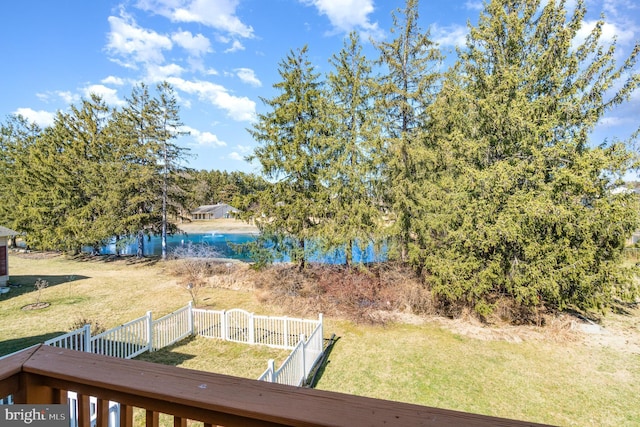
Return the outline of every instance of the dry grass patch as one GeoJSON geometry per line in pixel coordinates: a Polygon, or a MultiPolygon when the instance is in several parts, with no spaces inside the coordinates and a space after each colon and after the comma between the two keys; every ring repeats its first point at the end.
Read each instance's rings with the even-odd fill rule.
{"type": "MultiPolygon", "coordinates": [[[[371,271],[347,271],[338,267],[321,269],[314,266],[302,273],[284,264],[262,272],[254,272],[241,263],[228,270],[226,263],[213,266],[200,296],[202,306],[215,309],[240,308],[262,314],[316,317],[318,312],[325,312],[325,337],[335,333],[339,338],[317,388],[496,416],[570,426],[640,426],[640,359],[634,345],[640,344],[640,308],[627,305],[614,314],[602,318],[603,334],[583,334],[570,327],[577,318],[559,316],[546,318],[544,327],[495,323],[489,326],[470,314],[456,320],[435,316],[429,293],[414,282],[415,278],[389,266],[371,271]]],[[[99,320],[107,329],[152,310],[156,318],[185,305],[190,299],[171,263],[94,259],[72,260],[62,257],[26,259],[10,256],[12,280],[24,285],[0,297],[0,355],[21,348],[68,329],[77,315],[99,320]],[[52,303],[47,309],[24,312],[20,307],[34,300],[33,286],[38,277],[47,280],[51,285],[42,291],[41,299],[52,303]]],[[[254,378],[264,370],[269,357],[281,361],[280,355],[268,353],[247,354],[247,346],[200,339],[184,342],[164,352],[151,355],[183,367],[216,371],[254,378]]]]}
{"type": "MultiPolygon", "coordinates": [[[[43,341],[74,329],[79,319],[89,319],[108,329],[144,315],[147,311],[151,310],[155,319],[184,306],[190,301],[190,295],[185,289],[179,286],[176,278],[167,274],[163,264],[153,260],[136,261],[132,258],[96,257],[69,258],[63,255],[47,256],[18,256],[10,254],[11,282],[14,286],[9,293],[0,295],[0,355],[7,354],[43,341]],[[41,292],[41,300],[51,303],[49,307],[38,310],[20,310],[23,306],[36,302],[35,284],[38,279],[48,280],[49,286],[41,292]]],[[[200,294],[200,305],[207,308],[218,309],[242,308],[262,314],[275,314],[273,309],[259,303],[250,291],[239,292],[221,288],[205,287],[200,294]]]]}

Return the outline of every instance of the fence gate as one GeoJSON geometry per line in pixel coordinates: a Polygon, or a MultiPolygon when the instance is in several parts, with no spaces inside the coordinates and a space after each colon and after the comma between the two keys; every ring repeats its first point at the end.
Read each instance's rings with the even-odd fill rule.
{"type": "Polygon", "coordinates": [[[233,341],[243,343],[253,343],[253,314],[241,309],[233,309],[225,312],[226,337],[229,341],[233,341]]]}

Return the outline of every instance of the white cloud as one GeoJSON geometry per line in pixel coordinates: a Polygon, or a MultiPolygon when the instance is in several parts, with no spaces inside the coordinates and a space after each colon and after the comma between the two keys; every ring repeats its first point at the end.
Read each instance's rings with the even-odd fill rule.
{"type": "Polygon", "coordinates": [[[50,98],[50,93],[36,93],[36,97],[41,101],[47,103],[45,102],[49,102],[50,98]]]}
{"type": "Polygon", "coordinates": [[[80,100],[80,96],[71,92],[67,91],[55,91],[55,94],[61,98],[65,102],[68,104],[73,104],[79,101],[80,100]]]}
{"type": "Polygon", "coordinates": [[[48,103],[57,100],[53,98],[58,98],[62,99],[65,103],[70,104],[76,103],[81,99],[80,95],[73,93],[69,91],[48,91],[44,93],[37,93],[36,96],[43,102],[48,103]]]}
{"type": "Polygon", "coordinates": [[[111,29],[108,35],[108,41],[107,48],[108,52],[122,58],[121,64],[131,68],[135,68],[135,63],[161,63],[164,61],[163,50],[167,50],[171,49],[173,45],[171,39],[166,36],[149,29],[145,29],[138,26],[133,19],[125,15],[121,17],[110,16],[108,19],[111,29]]]}
{"type": "Polygon", "coordinates": [[[55,113],[50,112],[42,110],[36,111],[30,108],[19,108],[13,113],[16,115],[21,115],[29,121],[36,124],[41,127],[47,127],[53,125],[55,116],[55,113]]]}
{"type": "Polygon", "coordinates": [[[124,84],[125,83],[123,79],[119,77],[113,76],[109,76],[101,80],[101,83],[106,84],[110,84],[120,86],[124,84]]]}
{"type": "Polygon", "coordinates": [[[431,29],[431,35],[434,42],[440,46],[445,46],[462,47],[466,45],[466,37],[468,33],[468,29],[466,26],[458,25],[453,25],[441,27],[436,24],[434,24],[431,29]]]}
{"type": "Polygon", "coordinates": [[[256,106],[255,102],[246,97],[238,97],[230,94],[227,89],[220,85],[205,81],[188,81],[178,77],[171,77],[166,80],[177,89],[191,94],[195,94],[202,100],[206,100],[217,107],[227,111],[228,116],[237,121],[252,121],[255,117],[256,106]]]}
{"type": "Polygon", "coordinates": [[[147,67],[147,80],[154,82],[160,82],[170,77],[177,76],[181,75],[184,71],[184,68],[176,64],[172,64],[162,65],[158,65],[152,64],[147,67]]]}
{"type": "Polygon", "coordinates": [[[245,48],[242,44],[242,43],[237,40],[234,40],[231,47],[230,47],[223,52],[227,53],[231,53],[236,51],[245,50],[245,48]]]}
{"type": "Polygon", "coordinates": [[[109,105],[120,106],[126,105],[124,101],[118,98],[117,94],[117,90],[107,87],[103,85],[91,85],[84,88],[83,91],[85,97],[89,98],[91,94],[99,95],[105,103],[109,105]]]}
{"type": "Polygon", "coordinates": [[[166,17],[175,22],[198,23],[237,36],[245,38],[253,38],[253,27],[243,24],[236,14],[236,10],[240,0],[139,0],[136,6],[147,11],[159,14],[166,17]]]}
{"type": "MultiPolygon", "coordinates": [[[[633,41],[635,37],[633,27],[628,27],[624,29],[620,26],[611,22],[605,22],[602,28],[602,32],[600,42],[607,45],[612,43],[617,37],[617,42],[621,44],[626,44],[633,41]]],[[[596,26],[597,22],[596,20],[585,20],[576,35],[576,39],[574,41],[574,47],[575,47],[584,41],[596,26]]]]}
{"type": "Polygon", "coordinates": [[[233,160],[237,160],[240,161],[244,160],[244,156],[243,156],[237,152],[233,151],[235,152],[231,152],[228,157],[233,160]]]}
{"type": "Polygon", "coordinates": [[[608,127],[615,127],[623,124],[627,121],[619,117],[612,116],[610,117],[604,117],[599,120],[598,124],[599,126],[608,127]]]}
{"type": "Polygon", "coordinates": [[[239,68],[235,69],[237,77],[242,81],[255,87],[261,87],[262,85],[261,81],[256,77],[254,70],[247,68],[239,68]]]}
{"type": "Polygon", "coordinates": [[[637,12],[635,12],[640,6],[636,0],[604,0],[603,8],[607,16],[610,16],[616,18],[625,16],[631,16],[636,15],[637,17],[637,12]]]}
{"type": "Polygon", "coordinates": [[[476,11],[481,11],[485,8],[484,7],[483,1],[479,0],[469,0],[465,2],[465,8],[476,11]]]}
{"type": "Polygon", "coordinates": [[[181,131],[185,132],[189,132],[192,137],[196,140],[199,145],[204,146],[215,146],[222,147],[228,145],[223,141],[219,140],[219,139],[216,135],[209,132],[202,132],[194,128],[187,126],[182,126],[181,131]]]}
{"type": "Polygon", "coordinates": [[[199,56],[212,51],[209,39],[201,34],[193,35],[188,31],[183,31],[172,34],[171,38],[174,42],[188,51],[190,55],[199,56]]]}
{"type": "Polygon", "coordinates": [[[300,0],[303,4],[315,6],[321,15],[326,15],[329,20],[336,31],[341,32],[348,32],[357,29],[365,33],[366,38],[370,36],[377,39],[382,37],[383,33],[378,26],[377,22],[371,23],[368,16],[374,11],[373,0],[300,0]]]}

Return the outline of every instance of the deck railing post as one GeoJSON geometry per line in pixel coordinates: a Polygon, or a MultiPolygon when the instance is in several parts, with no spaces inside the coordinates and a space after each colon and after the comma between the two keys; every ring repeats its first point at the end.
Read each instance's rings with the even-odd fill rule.
{"type": "Polygon", "coordinates": [[[153,322],[152,313],[151,311],[147,311],[146,315],[148,331],[148,343],[147,345],[149,353],[154,351],[153,344],[153,335],[154,326],[153,322]]]}
{"type": "Polygon", "coordinates": [[[84,331],[83,330],[84,344],[84,351],[87,352],[92,352],[91,339],[91,325],[86,323],[83,327],[84,331]]]}

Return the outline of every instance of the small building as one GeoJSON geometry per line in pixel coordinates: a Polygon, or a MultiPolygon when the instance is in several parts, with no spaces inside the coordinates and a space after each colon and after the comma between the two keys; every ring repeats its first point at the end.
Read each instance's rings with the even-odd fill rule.
{"type": "Polygon", "coordinates": [[[207,220],[227,218],[231,218],[235,213],[239,212],[236,208],[224,203],[220,203],[213,205],[204,205],[199,207],[195,209],[191,212],[191,216],[192,220],[207,220]]]}
{"type": "Polygon", "coordinates": [[[0,226],[0,287],[6,287],[9,277],[8,254],[7,245],[8,247],[8,238],[12,237],[17,235],[18,233],[6,227],[0,226]]]}

